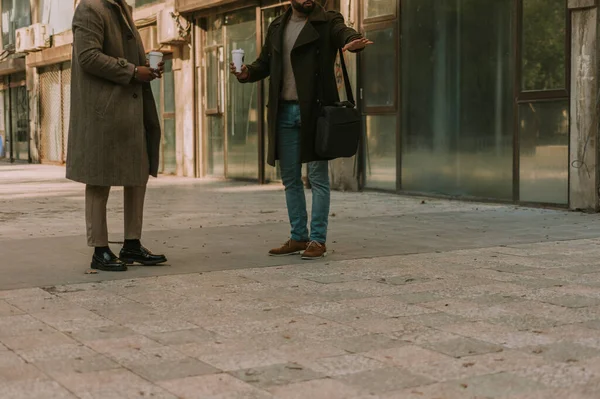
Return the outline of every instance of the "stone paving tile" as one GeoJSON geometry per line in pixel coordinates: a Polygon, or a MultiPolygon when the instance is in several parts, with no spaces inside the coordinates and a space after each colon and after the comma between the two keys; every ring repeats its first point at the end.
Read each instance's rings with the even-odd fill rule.
{"type": "Polygon", "coordinates": [[[560,363],[558,364],[546,364],[536,368],[523,368],[512,371],[513,374],[536,381],[549,387],[558,388],[570,387],[574,388],[578,386],[584,385],[598,378],[598,375],[588,370],[584,366],[575,364],[568,364],[560,363]]]}
{"type": "Polygon", "coordinates": [[[513,315],[511,314],[489,319],[488,318],[487,322],[515,329],[518,331],[544,331],[563,324],[558,321],[534,316],[532,315],[513,315]]]}
{"type": "Polygon", "coordinates": [[[362,280],[362,278],[358,276],[349,275],[341,274],[333,274],[331,275],[326,275],[310,277],[306,278],[307,280],[323,284],[343,283],[353,281],[362,280]]]}
{"type": "Polygon", "coordinates": [[[338,356],[348,354],[348,352],[334,345],[335,341],[327,342],[316,342],[306,341],[296,343],[292,342],[288,342],[282,345],[273,344],[272,348],[278,350],[276,351],[284,355],[289,362],[293,362],[301,360],[314,360],[320,358],[338,356]]]}
{"type": "Polygon", "coordinates": [[[585,296],[575,295],[565,295],[560,297],[549,298],[543,301],[544,302],[569,308],[581,308],[600,305],[600,298],[590,298],[585,296]]]}
{"type": "Polygon", "coordinates": [[[415,387],[424,385],[428,385],[434,381],[426,377],[415,375],[404,369],[398,368],[379,368],[381,369],[370,370],[346,375],[336,378],[348,385],[360,388],[372,394],[379,394],[391,391],[399,390],[411,387],[415,387]]]}
{"type": "Polygon", "coordinates": [[[326,376],[331,377],[357,373],[365,371],[378,369],[386,367],[384,363],[374,359],[357,354],[351,354],[339,356],[321,358],[310,361],[302,360],[299,363],[309,368],[326,376]]]}
{"type": "Polygon", "coordinates": [[[459,335],[433,328],[424,326],[417,326],[414,328],[396,331],[386,334],[405,343],[424,346],[447,341],[459,338],[464,338],[459,335]]]}
{"type": "Polygon", "coordinates": [[[0,368],[3,368],[19,366],[25,364],[25,361],[19,356],[13,352],[11,351],[4,351],[0,352],[0,368]]]}
{"type": "Polygon", "coordinates": [[[472,319],[478,319],[478,320],[502,316],[510,313],[499,305],[491,306],[485,304],[481,304],[474,301],[447,298],[439,301],[423,303],[420,305],[431,310],[431,312],[443,312],[462,317],[472,319]]]}
{"type": "Polygon", "coordinates": [[[19,364],[14,364],[10,366],[0,366],[0,385],[12,383],[21,381],[26,380],[37,380],[48,379],[48,377],[38,368],[30,364],[21,363],[19,364]]]}
{"type": "Polygon", "coordinates": [[[41,288],[22,288],[24,289],[6,290],[0,291],[0,299],[21,298],[49,298],[53,296],[41,288]]]}
{"type": "Polygon", "coordinates": [[[53,360],[56,359],[71,359],[81,357],[92,356],[97,353],[82,344],[62,344],[64,345],[45,346],[41,346],[31,349],[27,349],[16,351],[20,356],[28,362],[33,363],[53,360]]]}
{"type": "Polygon", "coordinates": [[[480,322],[470,322],[438,327],[442,330],[487,342],[511,348],[520,348],[535,345],[543,345],[552,343],[557,341],[558,339],[549,335],[530,332],[516,331],[507,327],[479,321],[480,322]]]}
{"type": "Polygon", "coordinates": [[[436,328],[444,325],[453,324],[469,321],[470,319],[456,315],[443,312],[436,312],[420,315],[409,316],[399,318],[403,321],[409,324],[423,325],[423,326],[436,328]]]}
{"type": "Polygon", "coordinates": [[[158,387],[153,386],[149,386],[142,389],[117,389],[105,388],[101,390],[92,392],[86,392],[79,395],[80,399],[135,399],[146,398],[148,397],[154,399],[179,399],[177,397],[158,387]]]}
{"type": "Polygon", "coordinates": [[[327,379],[314,380],[270,388],[269,391],[278,399],[304,399],[308,398],[315,399],[361,399],[376,398],[376,396],[367,393],[357,388],[348,385],[336,380],[327,379]]]}
{"type": "Polygon", "coordinates": [[[216,334],[201,328],[194,328],[192,329],[188,329],[182,330],[148,334],[148,337],[164,345],[181,345],[193,343],[203,343],[203,342],[215,340],[216,334]]]}
{"type": "Polygon", "coordinates": [[[233,399],[234,395],[242,395],[238,398],[252,398],[252,394],[256,397],[260,397],[261,391],[251,385],[244,382],[228,374],[212,374],[214,375],[199,376],[158,382],[160,386],[180,398],[186,399],[223,398],[229,397],[233,399]]]}
{"type": "Polygon", "coordinates": [[[575,363],[579,362],[579,361],[594,357],[600,357],[600,350],[577,344],[569,342],[559,342],[554,344],[532,347],[523,349],[529,349],[530,353],[538,354],[544,357],[545,359],[556,362],[575,363]]]}
{"type": "Polygon", "coordinates": [[[398,339],[393,338],[383,334],[368,334],[364,335],[336,340],[331,341],[326,343],[341,349],[346,352],[353,353],[358,353],[393,348],[405,345],[406,343],[398,339]]]}
{"type": "Polygon", "coordinates": [[[593,320],[583,323],[583,326],[595,329],[600,330],[600,320],[593,320]]]}
{"type": "Polygon", "coordinates": [[[219,370],[207,364],[195,359],[189,358],[175,361],[167,361],[156,363],[141,362],[137,363],[130,363],[126,365],[128,369],[141,377],[153,382],[164,380],[171,380],[217,373],[219,370]]]}
{"type": "Polygon", "coordinates": [[[259,388],[264,389],[275,386],[282,385],[286,385],[300,382],[318,379],[325,377],[322,373],[317,372],[298,363],[287,363],[285,364],[276,364],[270,366],[233,371],[229,373],[240,380],[259,388]]]}
{"type": "Polygon", "coordinates": [[[2,338],[2,341],[6,346],[15,351],[19,351],[32,350],[40,347],[66,345],[76,345],[79,343],[67,335],[57,331],[53,331],[45,333],[37,333],[17,336],[13,336],[2,338]]]}
{"type": "Polygon", "coordinates": [[[134,331],[126,327],[119,325],[109,325],[109,326],[87,329],[83,329],[71,332],[67,332],[68,335],[79,341],[84,343],[92,341],[100,341],[104,340],[125,338],[138,335],[134,331]]]}
{"type": "Polygon", "coordinates": [[[419,306],[407,304],[395,299],[392,297],[377,297],[375,298],[353,299],[342,301],[342,303],[356,308],[370,310],[391,317],[395,317],[410,316],[430,313],[434,313],[436,311],[419,306]]]}
{"type": "Polygon", "coordinates": [[[33,379],[31,380],[27,380],[4,384],[0,384],[0,398],[5,399],[74,399],[78,398],[55,381],[33,379]]]}
{"type": "Polygon", "coordinates": [[[0,317],[0,340],[1,342],[3,337],[9,337],[50,331],[52,329],[45,324],[29,315],[16,315],[14,316],[10,316],[0,317]]]}
{"type": "Polygon", "coordinates": [[[206,355],[198,356],[198,359],[220,370],[227,371],[231,371],[250,368],[263,367],[287,362],[288,357],[286,354],[274,349],[267,349],[269,350],[255,351],[247,351],[241,352],[206,355]]]}
{"type": "Polygon", "coordinates": [[[496,353],[501,352],[505,349],[500,345],[496,345],[481,341],[469,338],[457,338],[446,341],[431,343],[424,345],[424,347],[453,357],[458,358],[488,353],[496,353]]]}
{"type": "Polygon", "coordinates": [[[0,300],[0,317],[19,315],[25,314],[22,310],[17,308],[10,304],[5,300],[0,300]]]}
{"type": "Polygon", "coordinates": [[[58,374],[81,373],[87,373],[115,369],[122,367],[118,363],[102,355],[95,355],[91,356],[87,356],[62,359],[55,359],[36,362],[34,366],[51,376],[58,374]]]}
{"type": "Polygon", "coordinates": [[[150,391],[154,388],[151,383],[145,380],[128,370],[123,368],[117,369],[102,370],[86,373],[66,373],[53,375],[53,378],[70,391],[79,396],[89,393],[102,391],[108,389],[117,391],[135,389],[139,391],[150,391]]]}
{"type": "Polygon", "coordinates": [[[379,399],[480,399],[466,393],[464,389],[457,384],[444,382],[446,383],[438,383],[403,389],[392,391],[378,395],[379,399]]]}
{"type": "Polygon", "coordinates": [[[386,363],[391,366],[404,368],[414,374],[420,375],[438,381],[452,380],[476,375],[485,374],[489,371],[486,368],[474,363],[471,367],[464,367],[464,361],[436,352],[416,346],[408,345],[403,347],[384,350],[373,351],[364,353],[363,355],[380,361],[386,363]]]}
{"type": "Polygon", "coordinates": [[[493,397],[499,393],[503,396],[518,395],[529,393],[544,389],[544,385],[535,381],[512,374],[508,373],[500,373],[496,374],[475,377],[463,380],[461,380],[461,386],[465,388],[465,393],[479,395],[482,397],[493,397]]]}
{"type": "Polygon", "coordinates": [[[391,297],[394,299],[409,304],[418,304],[426,302],[433,302],[442,299],[444,296],[436,292],[416,292],[418,293],[400,294],[391,297]]]}

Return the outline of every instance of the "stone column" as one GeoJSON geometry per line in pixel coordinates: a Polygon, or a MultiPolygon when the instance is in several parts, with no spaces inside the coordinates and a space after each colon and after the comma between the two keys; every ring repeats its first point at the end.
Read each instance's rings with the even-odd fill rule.
{"type": "Polygon", "coordinates": [[[177,175],[181,176],[196,177],[195,168],[195,101],[194,64],[193,53],[187,44],[176,48],[174,55],[174,65],[176,120],[176,131],[177,175]]]}
{"type": "Polygon", "coordinates": [[[570,208],[574,210],[598,211],[599,203],[598,137],[599,133],[599,89],[598,76],[600,71],[597,54],[599,42],[598,37],[598,6],[596,0],[568,0],[571,22],[571,85],[570,120],[570,208]]]}

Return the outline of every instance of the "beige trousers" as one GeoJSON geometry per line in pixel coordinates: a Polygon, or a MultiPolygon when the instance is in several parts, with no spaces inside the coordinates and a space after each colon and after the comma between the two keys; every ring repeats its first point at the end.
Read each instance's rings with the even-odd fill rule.
{"type": "MultiPolygon", "coordinates": [[[[86,217],[87,239],[89,247],[103,247],[108,246],[107,203],[111,187],[109,186],[98,186],[86,185],[85,199],[86,205],[86,217]]],[[[124,239],[141,239],[143,220],[143,212],[146,186],[140,186],[136,187],[124,187],[124,239]]]]}

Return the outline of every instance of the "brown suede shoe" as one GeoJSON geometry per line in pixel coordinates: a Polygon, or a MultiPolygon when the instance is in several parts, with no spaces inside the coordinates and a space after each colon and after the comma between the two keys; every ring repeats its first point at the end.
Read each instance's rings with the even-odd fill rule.
{"type": "Polygon", "coordinates": [[[308,244],[307,248],[302,255],[302,259],[307,260],[313,260],[323,258],[327,256],[327,252],[326,245],[316,241],[312,241],[308,244]]]}
{"type": "Polygon", "coordinates": [[[275,248],[269,251],[269,256],[284,256],[295,255],[303,253],[308,247],[308,242],[304,241],[296,241],[290,239],[279,248],[275,248]]]}

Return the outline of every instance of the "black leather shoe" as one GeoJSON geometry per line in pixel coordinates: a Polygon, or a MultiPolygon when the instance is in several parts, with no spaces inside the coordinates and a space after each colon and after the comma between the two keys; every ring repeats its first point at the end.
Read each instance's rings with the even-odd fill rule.
{"type": "Polygon", "coordinates": [[[114,272],[120,272],[127,271],[128,269],[126,264],[118,258],[115,254],[110,251],[106,251],[99,255],[94,254],[92,260],[91,264],[91,268],[103,271],[114,272]]]}
{"type": "Polygon", "coordinates": [[[120,252],[120,259],[127,264],[139,263],[145,266],[153,266],[161,264],[167,262],[167,258],[163,255],[156,255],[141,245],[139,249],[127,249],[123,247],[120,252]]]}

